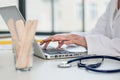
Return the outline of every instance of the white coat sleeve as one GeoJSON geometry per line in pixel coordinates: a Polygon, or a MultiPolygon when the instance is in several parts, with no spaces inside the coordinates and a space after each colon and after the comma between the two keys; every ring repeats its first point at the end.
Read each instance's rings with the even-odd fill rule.
{"type": "Polygon", "coordinates": [[[118,38],[111,39],[103,35],[93,34],[95,35],[90,35],[86,36],[86,38],[88,49],[88,54],[92,54],[105,55],[120,56],[120,39],[118,38]]]}

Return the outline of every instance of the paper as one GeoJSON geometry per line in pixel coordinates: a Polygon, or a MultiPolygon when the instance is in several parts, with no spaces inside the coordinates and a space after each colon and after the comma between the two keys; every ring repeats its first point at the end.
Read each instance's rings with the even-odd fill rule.
{"type": "Polygon", "coordinates": [[[0,50],[12,50],[12,45],[0,45],[0,50]]]}

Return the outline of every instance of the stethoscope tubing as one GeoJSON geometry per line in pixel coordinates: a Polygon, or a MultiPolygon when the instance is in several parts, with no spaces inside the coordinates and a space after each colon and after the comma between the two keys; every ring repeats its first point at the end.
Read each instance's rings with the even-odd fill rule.
{"type": "MultiPolygon", "coordinates": [[[[87,59],[110,59],[120,61],[120,58],[118,57],[111,56],[103,55],[96,55],[90,56],[92,55],[88,56],[82,56],[78,58],[67,61],[68,64],[73,63],[71,62],[79,61],[87,59]]],[[[105,73],[111,73],[120,72],[120,69],[106,70],[98,70],[98,69],[87,66],[84,66],[85,69],[91,71],[105,73]]],[[[78,62],[78,67],[80,67],[79,63],[78,62]]],[[[81,64],[81,63],[80,62],[80,64],[81,64]]]]}
{"type": "Polygon", "coordinates": [[[68,64],[79,60],[91,59],[95,59],[98,58],[96,59],[103,58],[111,59],[115,60],[120,61],[120,58],[112,56],[102,55],[92,55],[94,56],[90,55],[91,56],[87,55],[89,56],[82,56],[78,58],[67,61],[68,64]]]}
{"type": "Polygon", "coordinates": [[[88,67],[86,67],[86,70],[97,72],[106,73],[115,73],[120,72],[120,69],[108,70],[101,70],[95,69],[88,67]]]}

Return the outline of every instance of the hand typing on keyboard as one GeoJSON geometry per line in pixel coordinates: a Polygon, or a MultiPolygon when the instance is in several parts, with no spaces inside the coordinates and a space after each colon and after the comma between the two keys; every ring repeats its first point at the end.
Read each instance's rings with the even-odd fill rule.
{"type": "Polygon", "coordinates": [[[58,42],[58,44],[57,48],[61,48],[63,45],[64,44],[69,45],[70,44],[74,44],[85,47],[86,48],[87,48],[87,44],[85,38],[82,36],[77,35],[75,34],[61,35],[60,34],[58,35],[51,36],[46,39],[44,39],[41,43],[40,41],[40,45],[43,45],[44,43],[44,48],[46,49],[50,42],[58,42]]]}

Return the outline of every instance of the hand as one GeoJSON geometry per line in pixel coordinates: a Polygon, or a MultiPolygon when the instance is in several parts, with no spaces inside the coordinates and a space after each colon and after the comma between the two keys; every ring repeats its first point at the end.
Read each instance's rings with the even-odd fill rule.
{"type": "Polygon", "coordinates": [[[85,38],[85,37],[74,34],[70,34],[68,35],[55,35],[50,37],[46,39],[41,42],[41,45],[45,44],[44,47],[44,48],[48,48],[47,47],[51,41],[54,42],[58,41],[56,42],[58,42],[58,47],[56,48],[61,48],[63,44],[67,44],[66,45],[70,44],[74,44],[85,47],[86,48],[87,48],[87,44],[85,38]]]}
{"type": "Polygon", "coordinates": [[[61,48],[62,44],[63,46],[63,41],[68,40],[66,39],[67,35],[56,34],[58,35],[51,36],[46,39],[42,40],[42,42],[40,42],[40,45],[43,45],[44,43],[44,48],[46,49],[50,42],[58,42],[58,47],[56,48],[61,48]]]}
{"type": "Polygon", "coordinates": [[[71,34],[67,36],[67,39],[69,40],[64,41],[64,44],[74,44],[85,47],[86,49],[87,47],[87,45],[85,37],[74,34],[71,34]]]}

